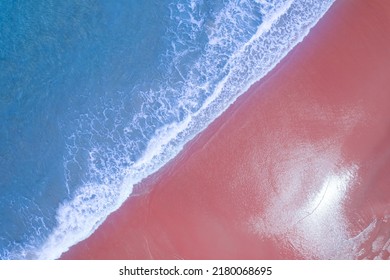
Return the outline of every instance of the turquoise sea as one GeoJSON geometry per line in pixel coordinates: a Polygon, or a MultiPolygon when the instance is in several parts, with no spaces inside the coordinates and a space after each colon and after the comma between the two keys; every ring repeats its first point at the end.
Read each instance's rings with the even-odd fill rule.
{"type": "Polygon", "coordinates": [[[57,1],[1,0],[0,5],[0,259],[55,259],[70,246],[89,236],[112,211],[116,210],[131,193],[134,185],[160,168],[177,154],[189,140],[204,129],[255,82],[263,77],[297,44],[301,41],[332,4],[334,0],[141,0],[79,0],[57,1]]]}

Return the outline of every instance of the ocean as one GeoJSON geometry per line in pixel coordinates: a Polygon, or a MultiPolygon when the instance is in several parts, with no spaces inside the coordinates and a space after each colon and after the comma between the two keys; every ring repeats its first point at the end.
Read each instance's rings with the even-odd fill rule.
{"type": "Polygon", "coordinates": [[[0,249],[0,259],[56,259],[71,246],[86,238],[131,195],[134,185],[158,170],[182,150],[185,144],[203,130],[255,82],[263,77],[295,46],[303,39],[335,0],[277,0],[197,1],[193,0],[129,1],[53,1],[17,1],[5,0],[0,2],[0,249]]]}

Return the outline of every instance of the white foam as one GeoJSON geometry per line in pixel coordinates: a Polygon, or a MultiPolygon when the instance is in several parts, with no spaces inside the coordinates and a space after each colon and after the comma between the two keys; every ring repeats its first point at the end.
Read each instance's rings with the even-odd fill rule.
{"type": "Polygon", "coordinates": [[[185,120],[179,123],[174,122],[169,124],[162,127],[157,130],[155,135],[148,144],[148,145],[143,155],[133,166],[133,168],[138,169],[142,169],[153,161],[153,157],[154,158],[164,153],[164,150],[167,145],[175,139],[177,139],[179,133],[187,128],[191,118],[188,116],[185,120]]]}
{"type": "MultiPolygon", "coordinates": [[[[53,259],[58,257],[72,245],[88,237],[106,218],[109,214],[117,209],[131,193],[134,184],[161,168],[164,164],[178,154],[184,145],[218,116],[256,81],[263,77],[297,44],[302,40],[332,4],[334,0],[320,1],[299,0],[281,1],[281,5],[277,6],[268,1],[247,1],[237,4],[232,2],[217,15],[214,23],[204,21],[194,14],[188,17],[192,32],[198,31],[203,28],[208,28],[208,44],[197,60],[193,62],[193,67],[183,64],[182,58],[189,56],[189,49],[179,50],[184,41],[177,33],[177,43],[172,43],[172,51],[175,55],[169,70],[171,75],[158,91],[145,93],[145,98],[159,97],[160,109],[154,114],[164,120],[172,117],[176,120],[167,122],[155,131],[140,159],[134,162],[126,159],[129,166],[118,171],[116,166],[107,169],[115,168],[116,172],[115,176],[102,174],[103,183],[97,184],[88,183],[81,187],[72,200],[63,203],[57,210],[57,226],[37,254],[37,258],[46,259],[53,259]],[[254,2],[264,4],[265,22],[257,27],[254,33],[246,40],[242,39],[242,29],[238,25],[241,18],[257,20],[255,16],[250,14],[254,2]],[[232,17],[227,11],[239,11],[239,18],[232,17]],[[174,96],[175,103],[171,104],[168,100],[170,95],[174,96]],[[299,22],[306,16],[306,26],[299,22]],[[236,36],[240,36],[241,40],[236,40],[236,36]],[[228,58],[224,57],[226,53],[230,54],[228,58]],[[182,113],[185,117],[177,117],[182,113]],[[104,176],[110,177],[104,181],[104,176]]],[[[135,117],[131,126],[125,128],[127,134],[139,127],[140,121],[148,117],[148,112],[144,111],[135,117]]],[[[196,10],[196,2],[190,1],[190,11],[196,10]]],[[[187,12],[182,4],[176,7],[181,12],[187,12]]],[[[197,34],[193,33],[188,36],[194,39],[197,34]]],[[[94,162],[94,156],[92,152],[90,162],[94,162]]],[[[181,18],[179,24],[186,24],[181,18]]],[[[113,158],[114,165],[118,160],[113,158]]],[[[96,166],[95,171],[100,172],[96,166]]]]}

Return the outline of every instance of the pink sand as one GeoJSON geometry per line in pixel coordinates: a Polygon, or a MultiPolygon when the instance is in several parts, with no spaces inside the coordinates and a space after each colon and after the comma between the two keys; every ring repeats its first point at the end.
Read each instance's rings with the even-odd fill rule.
{"type": "Polygon", "coordinates": [[[390,258],[390,6],[390,2],[378,0],[338,0],[305,40],[298,46],[264,79],[256,84],[219,118],[187,146],[179,156],[156,174],[143,181],[122,207],[110,216],[92,236],[76,245],[63,255],[63,259],[289,259],[390,258]]]}

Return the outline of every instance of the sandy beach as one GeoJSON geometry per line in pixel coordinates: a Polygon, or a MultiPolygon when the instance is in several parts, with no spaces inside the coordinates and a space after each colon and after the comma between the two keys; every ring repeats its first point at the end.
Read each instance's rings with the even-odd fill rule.
{"type": "Polygon", "coordinates": [[[277,67],[263,79],[255,84],[203,132],[190,142],[176,158],[158,172],[137,185],[132,196],[87,239],[75,245],[62,255],[61,259],[361,259],[390,259],[390,104],[390,2],[377,0],[337,0],[328,12],[301,43],[290,52],[277,67]]]}

